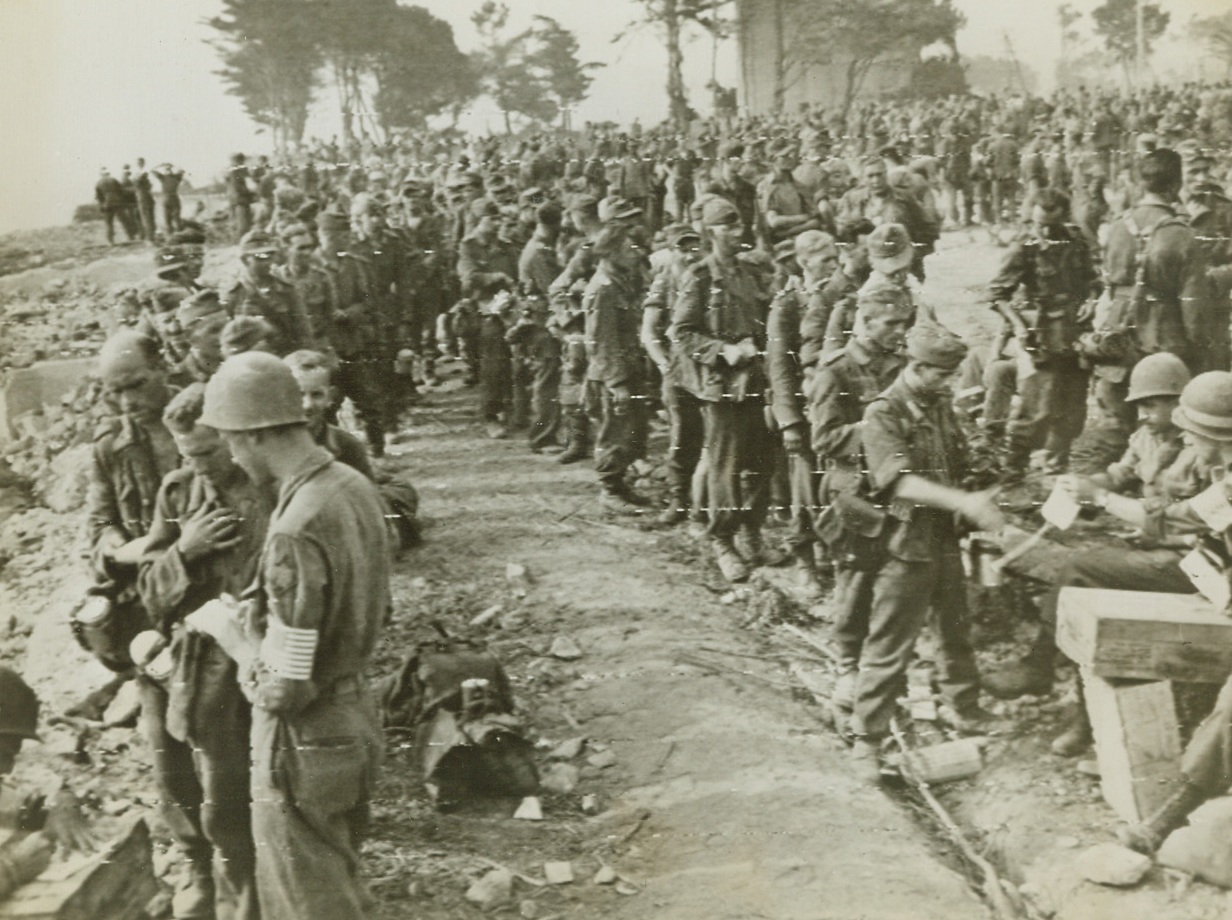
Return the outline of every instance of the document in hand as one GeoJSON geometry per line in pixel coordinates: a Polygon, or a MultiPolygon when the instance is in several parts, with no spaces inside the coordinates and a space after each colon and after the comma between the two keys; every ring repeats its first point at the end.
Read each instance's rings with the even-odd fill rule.
{"type": "Polygon", "coordinates": [[[241,675],[247,672],[258,654],[259,638],[248,630],[239,605],[228,599],[216,599],[208,602],[185,618],[185,623],[189,628],[207,635],[214,639],[232,660],[236,662],[241,675]]]}

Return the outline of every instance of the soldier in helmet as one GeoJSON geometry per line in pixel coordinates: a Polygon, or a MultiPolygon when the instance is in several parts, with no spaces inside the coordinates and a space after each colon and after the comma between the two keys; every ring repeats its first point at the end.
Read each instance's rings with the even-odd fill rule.
{"type": "Polygon", "coordinates": [[[202,424],[221,431],[235,460],[256,483],[276,489],[279,496],[260,555],[258,590],[247,613],[262,639],[252,674],[241,676],[252,704],[251,791],[257,889],[262,915],[310,920],[360,920],[364,915],[364,889],[359,877],[359,851],[383,742],[379,718],[365,675],[388,609],[390,553],[382,504],[374,484],[314,442],[303,411],[301,391],[289,366],[269,354],[247,353],[229,358],[206,386],[202,424]]]}
{"type": "Polygon", "coordinates": [[[232,317],[259,317],[271,324],[277,333],[271,347],[279,354],[285,354],[311,343],[311,327],[305,308],[295,287],[274,275],[274,267],[281,258],[281,249],[276,239],[265,231],[255,230],[245,235],[240,246],[241,270],[235,283],[223,293],[222,299],[232,317]]]}
{"type": "MultiPolygon", "coordinates": [[[[1222,490],[1223,465],[1232,459],[1232,372],[1206,372],[1185,384],[1171,418],[1192,450],[1192,459],[1181,454],[1173,469],[1183,460],[1197,472],[1161,477],[1155,496],[1138,498],[1116,492],[1107,478],[1066,475],[1057,481],[1080,504],[1094,506],[1141,530],[1145,545],[1132,551],[1119,548],[1091,548],[1069,558],[1041,605],[1041,628],[1029,653],[1021,660],[985,677],[985,689],[1001,698],[1048,693],[1054,680],[1056,609],[1059,592],[1065,586],[1098,587],[1122,590],[1191,594],[1197,589],[1180,566],[1181,558],[1191,550],[1195,539],[1209,530],[1187,501],[1199,490],[1214,486],[1222,490]],[[1193,477],[1189,495],[1174,493],[1177,483],[1193,477]]],[[[1065,731],[1053,743],[1053,752],[1066,756],[1077,756],[1091,744],[1091,727],[1081,700],[1065,731]]],[[[1215,538],[1226,543],[1232,536],[1219,531],[1215,538]]],[[[1146,390],[1146,375],[1137,375],[1139,386],[1146,390]]]]}

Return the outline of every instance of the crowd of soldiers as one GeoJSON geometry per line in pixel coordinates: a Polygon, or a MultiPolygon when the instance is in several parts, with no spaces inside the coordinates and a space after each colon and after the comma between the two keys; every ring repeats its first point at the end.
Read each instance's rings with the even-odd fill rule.
{"type": "MultiPolygon", "coordinates": [[[[422,134],[383,146],[320,146],[288,164],[235,157],[224,179],[239,274],[214,289],[202,283],[207,228],[167,216],[151,282],[129,293],[130,323],[102,347],[99,374],[115,412],[95,438],[89,504],[96,610],[78,620],[83,639],[109,667],[139,674],[143,723],[168,826],[189,858],[174,904],[176,918],[347,918],[366,910],[357,852],[380,749],[380,723],[364,673],[388,610],[390,556],[416,539],[414,488],[373,468],[405,411],[437,382],[441,359],[460,361],[490,438],[526,437],[528,449],[567,464],[592,458],[602,509],[672,527],[692,526],[725,579],[743,583],[754,567],[792,561],[805,594],[820,600],[826,570],[835,573],[830,626],[854,770],[875,783],[918,635],[930,623],[943,721],[965,733],[996,727],[979,694],[1008,698],[1052,689],[1056,592],[1065,584],[1192,593],[1178,560],[1197,541],[1226,563],[1230,536],[1187,502],[1221,483],[1232,449],[1228,290],[1232,287],[1232,211],[1218,148],[1232,138],[1232,91],[1190,85],[1124,98],[1077,92],[1047,100],[956,98],[928,104],[859,106],[845,122],[818,110],[791,119],[712,123],[696,138],[596,126],[577,136],[471,140],[422,134]],[[980,675],[973,652],[959,542],[968,531],[999,532],[1007,521],[995,487],[1057,474],[1062,490],[1141,529],[1140,549],[1077,553],[1043,601],[1039,639],[1021,663],[980,675]],[[929,256],[946,223],[1013,237],[985,301],[1001,330],[990,346],[969,347],[922,294],[929,256]],[[255,661],[240,668],[217,640],[184,622],[193,611],[223,597],[260,643],[255,661]],[[1095,477],[1069,472],[1073,444],[1096,426],[1125,456],[1095,477]],[[642,485],[655,413],[667,419],[667,496],[657,509],[642,485]],[[763,538],[776,497],[789,521],[783,548],[763,538]],[[367,444],[334,422],[347,399],[367,444]],[[975,468],[973,443],[995,457],[991,478],[975,468]]],[[[1230,780],[1232,691],[1226,691],[1187,751],[1185,780],[1164,810],[1129,835],[1144,850],[1230,780]]],[[[1091,740],[1081,708],[1054,750],[1077,755],[1091,740]]]]}

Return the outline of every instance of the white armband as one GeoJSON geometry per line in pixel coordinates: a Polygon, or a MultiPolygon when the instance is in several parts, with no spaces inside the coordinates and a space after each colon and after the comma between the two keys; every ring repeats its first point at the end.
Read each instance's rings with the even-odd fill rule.
{"type": "Polygon", "coordinates": [[[266,634],[260,644],[260,660],[274,677],[290,680],[310,680],[312,675],[316,648],[319,640],[319,632],[314,629],[305,629],[289,627],[272,614],[268,619],[266,634]]]}

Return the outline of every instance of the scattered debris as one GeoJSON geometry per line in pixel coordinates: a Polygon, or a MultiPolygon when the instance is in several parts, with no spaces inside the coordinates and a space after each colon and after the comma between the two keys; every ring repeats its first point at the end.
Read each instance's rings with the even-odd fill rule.
{"type": "Polygon", "coordinates": [[[538,798],[534,796],[527,796],[522,799],[518,808],[512,818],[524,820],[538,821],[543,820],[543,815],[540,802],[538,798]]]}
{"type": "Polygon", "coordinates": [[[610,750],[604,750],[596,753],[587,758],[587,763],[592,767],[599,769],[605,769],[613,766],[616,762],[616,755],[610,750]]]}
{"type": "Polygon", "coordinates": [[[505,868],[494,868],[469,887],[465,894],[466,899],[486,911],[494,909],[508,903],[512,897],[514,874],[505,868]]]}
{"type": "Polygon", "coordinates": [[[1138,884],[1151,868],[1152,862],[1150,858],[1114,843],[1106,842],[1087,849],[1078,856],[1078,867],[1083,877],[1098,884],[1115,887],[1128,887],[1138,884]]]}
{"type": "Polygon", "coordinates": [[[561,660],[570,661],[579,659],[584,656],[581,649],[573,639],[567,636],[557,636],[552,643],[549,653],[551,656],[561,660]]]}
{"type": "Polygon", "coordinates": [[[556,745],[548,755],[549,760],[571,760],[577,757],[585,748],[587,739],[584,737],[575,737],[577,738],[568,739],[556,745]]]}
{"type": "Polygon", "coordinates": [[[584,814],[591,815],[598,814],[600,809],[598,798],[595,794],[587,794],[582,797],[581,804],[581,808],[584,814]]]}
{"type": "Polygon", "coordinates": [[[570,794],[576,787],[580,777],[580,772],[577,767],[571,764],[557,762],[549,765],[540,776],[540,786],[547,791],[562,794],[570,794]]]}
{"type": "Polygon", "coordinates": [[[470,621],[470,625],[475,627],[485,625],[500,615],[504,610],[503,604],[495,604],[490,606],[476,616],[470,621]]]}
{"type": "Polygon", "coordinates": [[[618,876],[615,870],[611,866],[603,865],[595,874],[593,878],[593,883],[597,885],[609,885],[613,884],[618,880],[618,876]]]}
{"type": "Polygon", "coordinates": [[[548,884],[555,885],[569,884],[575,881],[571,863],[567,861],[549,861],[544,863],[544,874],[548,884]]]}
{"type": "Polygon", "coordinates": [[[903,751],[903,765],[912,777],[925,784],[938,784],[976,775],[983,767],[982,753],[977,738],[963,738],[926,747],[903,751]]]}
{"type": "Polygon", "coordinates": [[[640,887],[622,877],[615,885],[615,889],[618,894],[629,896],[637,895],[641,891],[640,887]]]}

